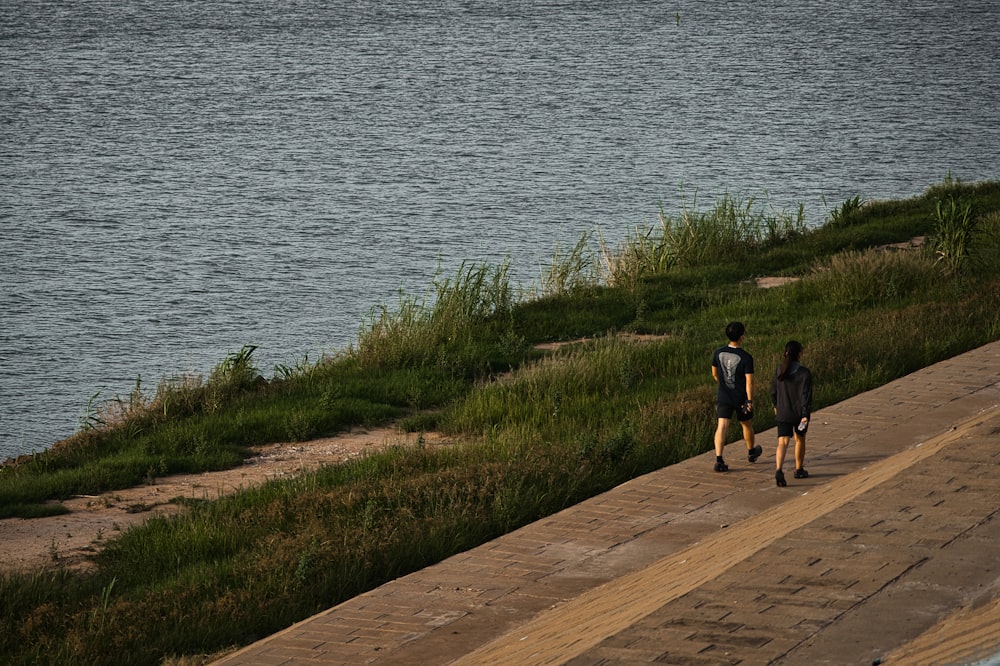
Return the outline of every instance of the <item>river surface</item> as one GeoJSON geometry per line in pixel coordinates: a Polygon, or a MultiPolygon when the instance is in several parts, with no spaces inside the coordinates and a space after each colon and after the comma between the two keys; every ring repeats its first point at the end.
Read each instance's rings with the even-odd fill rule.
{"type": "Polygon", "coordinates": [[[351,345],[372,306],[397,304],[399,292],[422,295],[438,273],[451,277],[463,261],[497,263],[509,257],[517,285],[535,285],[557,248],[568,251],[584,233],[599,231],[614,244],[696,197],[702,210],[726,192],[792,212],[802,203],[808,224],[821,224],[829,210],[848,200],[914,197],[949,175],[966,182],[1000,179],[1000,6],[993,0],[959,2],[799,1],[701,3],[653,1],[344,1],[0,0],[0,458],[43,449],[75,432],[91,401],[127,395],[139,378],[148,392],[163,378],[207,373],[226,355],[252,343],[262,372],[351,345]]]}

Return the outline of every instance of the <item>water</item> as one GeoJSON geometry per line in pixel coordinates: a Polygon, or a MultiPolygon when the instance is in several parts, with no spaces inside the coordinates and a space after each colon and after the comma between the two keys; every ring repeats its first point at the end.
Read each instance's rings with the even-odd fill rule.
{"type": "Polygon", "coordinates": [[[42,449],[75,431],[91,397],[126,395],[140,378],[150,391],[162,377],[206,373],[227,354],[254,343],[262,371],[347,347],[372,306],[396,303],[399,290],[421,295],[439,270],[451,276],[463,260],[498,262],[509,256],[517,282],[532,285],[557,246],[567,250],[588,230],[618,243],[631,228],[653,225],[661,203],[669,213],[696,192],[703,208],[724,192],[767,197],[778,210],[805,206],[808,223],[821,223],[828,209],[855,195],[878,199],[914,196],[950,174],[967,182],[1000,178],[1000,11],[992,0],[969,1],[945,8],[938,3],[867,2],[673,3],[651,0],[613,2],[297,1],[230,0],[225,2],[0,0],[0,277],[0,458],[42,449]]]}

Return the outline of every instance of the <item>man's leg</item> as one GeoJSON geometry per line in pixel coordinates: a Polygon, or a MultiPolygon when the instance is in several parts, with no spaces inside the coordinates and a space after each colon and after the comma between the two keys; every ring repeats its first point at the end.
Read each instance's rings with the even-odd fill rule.
{"type": "Polygon", "coordinates": [[[717,457],[722,457],[727,432],[729,427],[730,419],[719,417],[718,424],[714,439],[715,451],[717,457]]]}
{"type": "Polygon", "coordinates": [[[753,427],[752,419],[750,420],[742,421],[740,422],[744,436],[748,451],[753,449],[755,445],[755,433],[753,427]]]}

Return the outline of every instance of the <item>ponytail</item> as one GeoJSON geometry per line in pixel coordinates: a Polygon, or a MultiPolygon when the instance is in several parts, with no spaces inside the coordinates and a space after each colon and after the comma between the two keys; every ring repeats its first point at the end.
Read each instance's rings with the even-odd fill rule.
{"type": "Polygon", "coordinates": [[[802,350],[802,346],[800,342],[792,340],[785,345],[784,352],[784,357],[778,373],[778,380],[782,381],[786,379],[793,364],[799,361],[802,350]]]}

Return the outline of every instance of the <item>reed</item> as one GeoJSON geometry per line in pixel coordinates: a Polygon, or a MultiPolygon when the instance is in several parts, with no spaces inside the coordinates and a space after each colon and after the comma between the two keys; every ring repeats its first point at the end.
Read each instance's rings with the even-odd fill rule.
{"type": "Polygon", "coordinates": [[[932,232],[931,247],[938,260],[944,267],[946,271],[953,274],[961,271],[969,259],[978,229],[978,220],[973,214],[972,203],[968,201],[961,201],[953,197],[937,201],[935,212],[935,225],[932,232]]]}
{"type": "Polygon", "coordinates": [[[572,250],[565,254],[560,254],[558,246],[554,252],[550,265],[546,271],[541,272],[538,296],[545,297],[580,294],[599,285],[600,277],[599,269],[595,261],[594,254],[590,247],[591,234],[585,232],[572,250]]]}
{"type": "Polygon", "coordinates": [[[463,264],[454,278],[436,279],[434,283],[435,292],[430,302],[402,294],[397,308],[393,311],[383,306],[372,309],[366,324],[362,329],[352,355],[364,367],[382,367],[393,366],[414,367],[435,365],[456,373],[474,376],[488,371],[492,362],[508,362],[523,351],[523,344],[512,329],[511,318],[515,297],[509,282],[509,262],[496,266],[463,264]]]}
{"type": "Polygon", "coordinates": [[[829,214],[827,224],[832,227],[841,226],[849,226],[852,222],[852,218],[859,213],[866,202],[858,195],[850,199],[844,201],[838,208],[834,208],[829,214]]]}
{"type": "Polygon", "coordinates": [[[668,216],[661,207],[658,227],[632,233],[619,248],[613,249],[600,239],[604,282],[609,285],[635,285],[641,278],[668,273],[675,269],[711,265],[717,263],[721,255],[736,263],[765,248],[774,248],[804,234],[806,229],[802,205],[794,215],[773,209],[766,201],[758,201],[756,197],[741,198],[727,193],[717,199],[711,210],[698,212],[696,196],[690,208],[684,201],[679,216],[668,216]]]}

